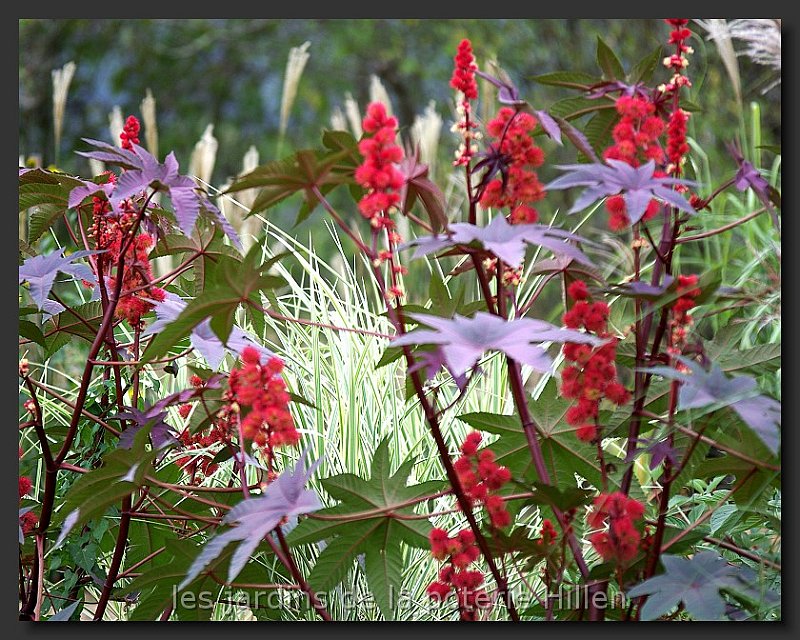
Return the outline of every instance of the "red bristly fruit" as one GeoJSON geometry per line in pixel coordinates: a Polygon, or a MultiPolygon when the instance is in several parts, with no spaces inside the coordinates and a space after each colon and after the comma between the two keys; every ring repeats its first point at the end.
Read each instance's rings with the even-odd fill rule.
{"type": "Polygon", "coordinates": [[[488,449],[478,450],[482,435],[478,432],[470,432],[461,447],[462,454],[454,463],[454,468],[466,495],[471,501],[483,503],[493,527],[502,528],[510,524],[511,519],[504,502],[495,492],[512,479],[509,469],[496,463],[494,453],[488,449]]]}
{"type": "Polygon", "coordinates": [[[568,409],[565,416],[567,423],[576,427],[576,437],[585,442],[593,441],[599,436],[596,421],[601,400],[605,398],[618,405],[626,404],[630,399],[630,393],[618,380],[615,362],[617,340],[607,332],[609,309],[603,301],[591,302],[586,284],[577,279],[568,288],[568,295],[575,302],[563,317],[564,325],[573,329],[583,328],[608,341],[594,350],[590,345],[568,342],[564,344],[563,351],[565,359],[572,363],[563,369],[560,390],[563,397],[576,400],[576,404],[568,409]]]}
{"type": "Polygon", "coordinates": [[[439,571],[438,578],[427,587],[427,594],[434,602],[443,603],[451,593],[455,594],[462,620],[476,620],[480,609],[490,606],[485,590],[481,588],[484,579],[483,572],[467,568],[480,558],[480,551],[476,543],[475,537],[471,530],[467,529],[461,531],[451,538],[444,529],[434,528],[429,535],[432,557],[446,563],[439,571]]]}
{"type": "Polygon", "coordinates": [[[636,557],[641,545],[641,535],[635,524],[644,517],[644,504],[619,492],[607,494],[601,494],[594,500],[593,507],[587,517],[587,523],[592,527],[596,528],[605,527],[604,531],[599,531],[589,536],[590,542],[603,559],[624,566],[636,557]]]}

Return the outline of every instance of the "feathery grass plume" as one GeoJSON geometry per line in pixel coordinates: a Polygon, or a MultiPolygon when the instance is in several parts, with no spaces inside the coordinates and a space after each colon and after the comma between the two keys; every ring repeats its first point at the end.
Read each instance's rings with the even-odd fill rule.
{"type": "MultiPolygon", "coordinates": [[[[241,235],[243,244],[246,252],[251,247],[262,230],[263,226],[259,218],[252,216],[243,220],[241,227],[241,235]]],[[[240,176],[253,171],[259,164],[259,153],[255,146],[252,144],[243,157],[243,168],[240,176]]],[[[242,205],[246,207],[246,211],[240,211],[240,216],[250,211],[258,193],[258,189],[251,189],[239,193],[238,196],[242,205]]]]}
{"type": "MultiPolygon", "coordinates": [[[[254,216],[246,218],[258,194],[258,189],[249,189],[236,193],[235,198],[229,195],[217,197],[217,205],[222,213],[232,224],[240,236],[245,251],[249,251],[262,228],[262,221],[254,216]]],[[[260,157],[256,147],[252,144],[243,157],[242,171],[238,173],[240,177],[252,171],[259,165],[260,157]]],[[[229,180],[226,184],[221,187],[219,191],[224,192],[233,181],[229,180]]]]}
{"type": "Polygon", "coordinates": [[[55,143],[55,149],[56,159],[58,159],[62,135],[65,109],[70,84],[74,76],[76,69],[76,64],[72,61],[65,64],[62,68],[52,70],[53,100],[53,112],[55,143]]]}
{"type": "Polygon", "coordinates": [[[192,153],[189,168],[189,174],[197,178],[203,183],[210,183],[215,163],[218,146],[218,141],[213,135],[214,124],[208,124],[200,139],[196,144],[192,153]]]}
{"type": "Polygon", "coordinates": [[[152,155],[158,158],[158,133],[156,111],[156,101],[150,89],[148,87],[145,98],[141,102],[140,109],[144,126],[145,138],[147,149],[152,155]]]}
{"type": "Polygon", "coordinates": [[[383,103],[389,116],[393,116],[393,112],[391,100],[387,90],[378,76],[373,73],[370,77],[370,84],[369,91],[371,103],[378,102],[383,103]]]}
{"type": "Polygon", "coordinates": [[[309,40],[298,47],[294,47],[290,49],[285,72],[283,91],[281,101],[279,131],[279,139],[283,139],[287,129],[290,111],[296,97],[299,82],[307,62],[310,57],[308,50],[311,44],[309,40]]]}
{"type": "Polygon", "coordinates": [[[109,130],[112,142],[121,147],[121,141],[120,134],[122,133],[124,126],[124,121],[121,109],[119,105],[114,105],[112,111],[109,115],[109,130]]]}
{"type": "MultiPolygon", "coordinates": [[[[251,145],[243,157],[242,171],[240,176],[251,172],[258,167],[260,160],[259,153],[255,145],[251,145]]],[[[255,188],[239,192],[238,197],[239,201],[249,210],[252,206],[259,191],[255,188]]]]}
{"type": "MultiPolygon", "coordinates": [[[[480,119],[484,122],[488,122],[493,117],[497,102],[496,97],[497,90],[490,82],[478,82],[479,90],[479,111],[480,119]]],[[[479,65],[479,69],[487,68],[495,75],[493,66],[495,63],[492,59],[487,59],[484,65],[479,65]]],[[[463,101],[463,94],[457,91],[459,100],[463,101]]]]}
{"type": "Polygon", "coordinates": [[[352,132],[357,139],[360,139],[363,134],[361,123],[361,116],[358,104],[351,94],[348,91],[345,95],[345,112],[352,132]]]}
{"type": "MultiPolygon", "coordinates": [[[[738,54],[745,55],[758,64],[771,67],[777,71],[781,71],[781,19],[737,19],[731,21],[729,27],[732,36],[745,43],[747,47],[738,54]]],[[[780,83],[779,77],[776,83],[780,83]]]]}
{"type": "Polygon", "coordinates": [[[411,138],[413,146],[419,149],[421,161],[429,166],[430,174],[434,175],[443,120],[436,110],[434,100],[428,103],[422,115],[417,115],[411,128],[411,138]]]}
{"type": "Polygon", "coordinates": [[[91,172],[93,176],[97,176],[103,173],[106,169],[105,164],[101,161],[94,159],[89,159],[89,163],[91,172]]]}
{"type": "Polygon", "coordinates": [[[741,82],[738,62],[732,41],[730,27],[726,19],[710,19],[704,20],[698,19],[694,21],[708,32],[708,38],[713,40],[727,72],[731,80],[737,100],[737,103],[741,104],[741,82]]]}
{"type": "Polygon", "coordinates": [[[332,111],[330,119],[331,129],[339,131],[347,131],[348,129],[347,119],[344,113],[341,108],[337,104],[332,111]]]}

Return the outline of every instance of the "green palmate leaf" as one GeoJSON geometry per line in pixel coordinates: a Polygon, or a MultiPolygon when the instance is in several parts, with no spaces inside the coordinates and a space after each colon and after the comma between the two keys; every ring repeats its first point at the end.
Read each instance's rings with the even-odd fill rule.
{"type": "MultiPolygon", "coordinates": [[[[567,424],[564,418],[570,402],[558,396],[555,381],[550,381],[538,399],[530,403],[529,409],[539,428],[538,439],[552,484],[563,488],[577,485],[576,473],[596,486],[600,486],[602,475],[596,459],[596,447],[576,439],[575,428],[567,424]]],[[[470,413],[458,418],[476,429],[501,436],[499,440],[490,446],[497,456],[498,463],[508,467],[514,476],[532,481],[542,481],[536,473],[527,441],[518,416],[486,413],[470,413]]],[[[613,485],[614,480],[609,478],[613,485]]]]}
{"type": "Polygon", "coordinates": [[[47,621],[56,622],[62,622],[69,621],[78,608],[83,604],[81,600],[79,600],[62,609],[49,618],[47,621]]]}
{"type": "Polygon", "coordinates": [[[618,119],[618,113],[613,109],[604,109],[595,113],[584,128],[584,133],[591,146],[599,153],[607,147],[612,135],[612,131],[618,119]]]}
{"type": "MultiPolygon", "coordinates": [[[[163,544],[167,549],[146,565],[147,569],[139,576],[118,591],[118,595],[135,594],[137,604],[129,619],[133,621],[154,621],[169,607],[175,605],[174,614],[179,620],[195,621],[209,620],[212,615],[217,593],[223,588],[212,576],[223,582],[233,554],[233,546],[227,549],[208,565],[208,572],[198,577],[184,589],[178,589],[178,585],[185,576],[196,555],[196,546],[191,540],[166,539],[163,544]]],[[[266,582],[267,569],[260,565],[245,568],[240,575],[240,582],[254,584],[266,582]]],[[[271,570],[280,578],[284,577],[281,569],[276,567],[271,570]]],[[[259,591],[243,589],[246,593],[255,595],[259,591]]],[[[269,547],[264,543],[260,551],[269,552],[269,547]]],[[[262,597],[259,601],[267,600],[262,597]]]]}
{"type": "Polygon", "coordinates": [[[384,351],[381,357],[375,366],[376,370],[400,359],[403,355],[403,351],[402,347],[396,347],[389,345],[384,351]]]}
{"type": "Polygon", "coordinates": [[[540,482],[535,482],[533,485],[535,493],[531,501],[537,504],[546,504],[562,511],[566,511],[584,505],[589,504],[594,496],[594,492],[574,487],[568,487],[562,488],[546,485],[540,482]]]}
{"type": "Polygon", "coordinates": [[[293,546],[326,540],[327,544],[321,553],[309,577],[311,586],[320,591],[328,590],[343,580],[358,555],[364,554],[364,569],[368,582],[385,619],[393,619],[393,606],[400,592],[402,573],[402,542],[418,548],[427,548],[427,537],[432,525],[426,520],[401,520],[392,515],[413,515],[413,506],[400,506],[406,501],[442,490],[445,483],[434,481],[406,487],[415,460],[407,460],[394,473],[390,474],[389,441],[384,439],[375,451],[371,468],[371,477],[367,479],[348,473],[324,479],[321,484],[329,494],[342,503],[318,512],[324,519],[307,518],[298,524],[287,537],[289,544],[293,546]],[[365,513],[369,514],[360,519],[355,515],[365,513]],[[326,519],[335,516],[343,519],[326,519]]]}
{"type": "Polygon", "coordinates": [[[18,332],[21,337],[26,338],[46,349],[47,346],[45,338],[40,328],[32,322],[25,320],[20,320],[18,332]]]}
{"type": "MultiPolygon", "coordinates": [[[[730,475],[734,476],[734,483],[743,482],[731,497],[738,505],[751,505],[763,498],[765,490],[771,486],[780,486],[781,472],[757,467],[752,463],[730,454],[705,460],[698,464],[694,472],[695,478],[711,478],[730,475]]],[[[726,428],[727,436],[719,430],[713,432],[716,439],[722,444],[735,439],[740,440],[731,446],[734,450],[741,451],[748,457],[776,466],[780,463],[775,457],[771,458],[769,453],[753,433],[742,424],[740,429],[726,428]]],[[[729,419],[733,416],[732,412],[727,412],[729,419]]],[[[735,424],[735,420],[729,421],[735,424]]]]}
{"type": "Polygon", "coordinates": [[[555,102],[548,110],[553,117],[560,117],[566,120],[570,120],[582,117],[591,113],[609,111],[615,114],[614,107],[614,103],[610,100],[605,98],[597,99],[593,99],[582,97],[570,97],[555,102]]]}
{"type": "Polygon", "coordinates": [[[610,48],[598,34],[597,39],[596,58],[599,66],[603,73],[603,77],[607,80],[623,80],[625,76],[622,65],[618,58],[611,48],[610,48]]]}
{"type": "Polygon", "coordinates": [[[350,132],[346,131],[323,130],[322,142],[325,148],[333,152],[343,152],[342,156],[337,162],[337,168],[343,168],[349,165],[353,170],[362,162],[362,157],[358,149],[358,142],[350,132]]]}
{"type": "Polygon", "coordinates": [[[633,84],[638,83],[646,83],[650,81],[655,70],[659,67],[660,63],[663,58],[663,47],[659,46],[635,64],[628,75],[629,82],[633,84]]]}
{"type": "Polygon", "coordinates": [[[109,507],[119,502],[136,488],[142,486],[144,477],[156,455],[156,451],[146,451],[145,447],[149,433],[149,428],[142,428],[138,432],[130,449],[116,449],[103,456],[103,464],[100,468],[82,475],[78,479],[72,486],[64,504],[54,520],[63,524],[55,546],[59,547],[70,531],[92,519],[104,514],[109,507]]]}
{"type": "Polygon", "coordinates": [[[32,207],[48,204],[58,206],[62,213],[67,209],[68,198],[70,189],[60,184],[36,183],[23,184],[19,186],[19,211],[21,212],[32,207]]]}
{"type": "Polygon", "coordinates": [[[685,98],[681,98],[681,108],[691,112],[702,112],[705,110],[701,106],[694,102],[685,98]]]}
{"type": "Polygon", "coordinates": [[[99,301],[84,303],[69,310],[65,310],[54,316],[45,325],[45,333],[55,336],[64,334],[69,341],[73,337],[79,337],[91,342],[95,337],[99,329],[102,316],[102,307],[99,301]]]}
{"type": "MultiPolygon", "coordinates": [[[[305,203],[298,216],[297,224],[308,216],[318,204],[318,197],[312,192],[315,187],[325,194],[334,187],[352,181],[354,146],[330,151],[301,150],[287,158],[269,163],[259,167],[235,181],[225,193],[233,193],[247,189],[261,188],[248,216],[267,210],[295,193],[304,193],[305,203]]],[[[328,136],[328,143],[340,147],[346,140],[341,136],[328,136]]]]}
{"type": "Polygon", "coordinates": [[[711,360],[719,365],[722,370],[727,372],[740,371],[755,374],[753,375],[771,374],[781,367],[781,343],[765,344],[746,349],[740,349],[741,326],[735,326],[724,327],[714,336],[714,340],[705,343],[706,354],[711,360]]]}
{"type": "Polygon", "coordinates": [[[236,310],[242,303],[247,304],[255,292],[277,288],[286,283],[282,278],[264,273],[271,267],[271,263],[260,264],[260,247],[256,244],[241,263],[229,257],[220,257],[219,265],[215,271],[213,283],[206,288],[201,295],[189,302],[174,321],[170,322],[157,335],[145,351],[143,359],[150,361],[164,354],[178,341],[191,333],[193,329],[207,318],[211,318],[211,328],[216,336],[225,344],[231,334],[236,310]]]}
{"type": "Polygon", "coordinates": [[[586,90],[592,85],[598,82],[599,78],[583,72],[553,72],[546,74],[534,76],[531,78],[540,84],[586,90]]]}
{"type": "Polygon", "coordinates": [[[47,204],[39,206],[30,214],[28,230],[28,242],[34,243],[64,215],[65,209],[58,205],[47,204]]]}

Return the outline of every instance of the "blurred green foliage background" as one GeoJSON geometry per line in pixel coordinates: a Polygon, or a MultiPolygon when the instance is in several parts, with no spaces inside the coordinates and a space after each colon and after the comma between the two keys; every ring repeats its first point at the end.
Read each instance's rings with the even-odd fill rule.
{"type": "MultiPolygon", "coordinates": [[[[84,136],[108,140],[108,114],[118,104],[124,114],[139,114],[139,105],[148,87],[156,98],[161,154],[173,149],[184,164],[207,125],[213,123],[219,147],[212,183],[220,184],[241,170],[242,157],[251,144],[257,147],[262,163],[275,158],[284,69],[289,49],[310,40],[310,55],[292,112],[284,151],[318,144],[320,129],[329,126],[331,110],[343,104],[346,91],[351,93],[363,110],[368,100],[370,74],[378,75],[389,92],[402,127],[408,127],[432,99],[445,121],[442,146],[449,157],[447,128],[451,117],[452,92],[448,85],[456,44],[464,37],[471,37],[479,64],[495,58],[519,86],[524,97],[539,109],[571,94],[562,89],[537,85],[530,77],[559,70],[596,72],[595,49],[598,34],[613,47],[627,68],[666,40],[668,30],[661,20],[397,20],[246,20],[242,19],[148,20],[36,20],[19,21],[19,154],[41,156],[44,166],[57,161],[62,170],[86,174],[86,161],[72,153],[84,136]],[[78,65],[68,96],[60,154],[54,150],[51,71],[72,60],[78,65]]],[[[693,23],[696,34],[691,72],[695,82],[694,101],[713,111],[697,115],[692,133],[714,161],[740,129],[739,106],[714,44],[704,40],[705,32],[693,23]]],[[[744,103],[757,99],[762,105],[763,143],[774,144],[780,140],[780,85],[761,95],[771,72],[740,57],[744,103]]]]}

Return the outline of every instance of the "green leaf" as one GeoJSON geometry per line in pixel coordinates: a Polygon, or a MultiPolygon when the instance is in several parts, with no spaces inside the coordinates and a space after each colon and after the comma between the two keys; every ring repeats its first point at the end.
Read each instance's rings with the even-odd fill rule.
{"type": "Polygon", "coordinates": [[[610,111],[616,119],[616,113],[614,109],[614,103],[607,98],[593,99],[582,97],[570,97],[555,102],[548,110],[553,117],[560,117],[566,120],[571,120],[593,113],[600,111],[610,111]]]}
{"type": "Polygon", "coordinates": [[[214,283],[184,308],[180,315],[155,337],[143,354],[143,359],[148,361],[162,356],[179,340],[188,335],[193,329],[207,318],[211,317],[211,328],[224,344],[228,340],[232,326],[236,310],[241,303],[247,303],[254,292],[277,288],[286,283],[282,278],[263,273],[269,268],[270,264],[260,264],[260,247],[254,246],[241,264],[232,258],[220,258],[220,264],[215,272],[214,283]]]}
{"type": "Polygon", "coordinates": [[[536,482],[532,484],[535,489],[535,493],[531,501],[537,504],[546,504],[562,511],[566,511],[584,505],[589,504],[594,496],[594,492],[576,487],[566,487],[562,488],[546,485],[540,482],[536,482]]]}
{"type": "MultiPolygon", "coordinates": [[[[575,428],[566,424],[564,417],[571,403],[558,395],[555,380],[550,380],[538,399],[530,403],[529,407],[532,416],[539,427],[538,439],[552,484],[561,487],[576,486],[575,472],[596,486],[601,484],[602,474],[596,459],[596,448],[579,440],[574,434],[575,428]]],[[[509,467],[515,477],[541,481],[535,471],[527,441],[518,416],[486,413],[471,413],[457,417],[476,429],[499,435],[501,439],[489,446],[495,453],[499,464],[509,467]]]]}
{"type": "Polygon", "coordinates": [[[156,455],[156,451],[146,451],[145,446],[152,423],[138,431],[130,450],[116,449],[103,456],[103,464],[100,468],[81,475],[71,487],[64,504],[58,512],[53,521],[64,523],[55,545],[59,546],[70,531],[92,519],[104,514],[109,507],[119,502],[136,488],[142,485],[144,476],[156,455]]]}
{"type": "Polygon", "coordinates": [[[47,346],[45,338],[40,328],[32,322],[25,320],[20,320],[18,332],[21,337],[26,338],[41,346],[46,349],[47,346]]]}
{"type": "Polygon", "coordinates": [[[648,83],[652,77],[655,70],[663,58],[663,49],[660,44],[658,47],[635,64],[628,75],[628,80],[631,84],[640,83],[648,83]]]}
{"type": "Polygon", "coordinates": [[[36,206],[48,204],[58,206],[62,214],[66,209],[70,190],[60,184],[34,183],[19,185],[19,211],[21,212],[36,206]]]}
{"type": "Polygon", "coordinates": [[[581,72],[553,72],[530,77],[531,79],[540,84],[585,90],[592,85],[597,83],[599,79],[587,73],[581,72]]]}
{"type": "Polygon", "coordinates": [[[618,120],[618,113],[613,109],[604,109],[597,112],[589,121],[584,128],[584,133],[591,146],[599,153],[607,147],[612,135],[612,131],[618,120]]]}
{"type": "Polygon", "coordinates": [[[734,326],[724,327],[715,335],[714,340],[704,343],[707,356],[725,372],[742,371],[755,375],[774,374],[781,365],[781,343],[763,344],[747,349],[740,349],[740,327],[734,326]]]}
{"type": "Polygon", "coordinates": [[[702,112],[705,110],[701,106],[694,102],[685,98],[681,98],[681,108],[691,112],[702,112]]]}
{"type": "MultiPolygon", "coordinates": [[[[307,217],[318,204],[318,199],[313,191],[315,187],[325,194],[338,184],[353,183],[353,149],[348,147],[333,151],[300,150],[290,157],[263,165],[235,181],[224,193],[233,193],[250,188],[262,188],[247,216],[267,210],[296,193],[304,193],[305,202],[298,215],[296,225],[307,217]]],[[[338,145],[343,142],[343,138],[329,136],[328,143],[338,145]]]]}
{"type": "Polygon", "coordinates": [[[401,548],[396,545],[392,545],[389,539],[390,530],[389,526],[383,526],[383,534],[373,534],[368,538],[364,564],[364,569],[368,584],[385,620],[394,620],[394,609],[393,604],[398,601],[401,589],[403,565],[401,548]]]}
{"type": "Polygon", "coordinates": [[[34,243],[62,217],[66,209],[60,205],[45,204],[37,207],[30,215],[28,233],[28,243],[34,243]]]}
{"type": "Polygon", "coordinates": [[[383,367],[397,360],[403,356],[403,351],[402,347],[395,347],[390,345],[386,347],[381,357],[374,367],[377,369],[383,367]]]}
{"type": "Polygon", "coordinates": [[[623,80],[625,76],[623,68],[621,63],[616,55],[599,34],[597,40],[596,57],[598,65],[603,72],[603,77],[607,80],[623,80]]]}
{"type": "Polygon", "coordinates": [[[374,453],[369,480],[347,472],[321,481],[326,492],[342,503],[317,512],[326,519],[305,518],[287,536],[287,542],[293,546],[326,540],[327,545],[320,555],[309,578],[312,587],[323,591],[330,589],[342,580],[353,565],[354,558],[363,553],[366,577],[385,618],[391,619],[393,615],[391,604],[400,592],[402,572],[400,542],[419,548],[426,548],[431,525],[426,519],[400,520],[394,515],[410,515],[414,513],[414,506],[400,506],[406,501],[439,491],[444,487],[444,482],[432,481],[406,487],[414,463],[413,459],[405,461],[394,473],[390,473],[389,440],[384,438],[374,453]],[[357,514],[376,511],[380,512],[358,518],[357,514]]]}

